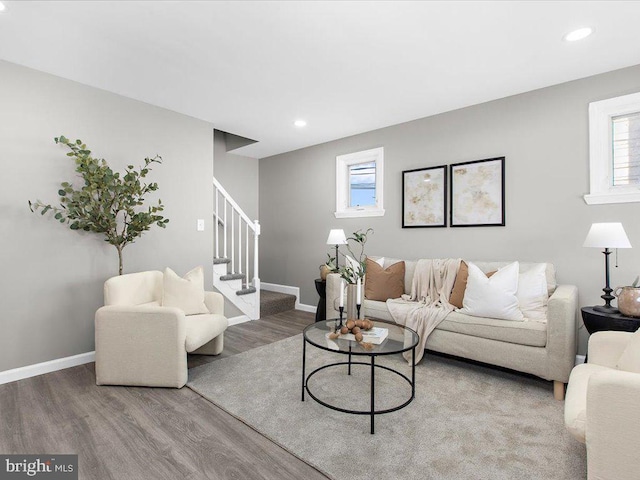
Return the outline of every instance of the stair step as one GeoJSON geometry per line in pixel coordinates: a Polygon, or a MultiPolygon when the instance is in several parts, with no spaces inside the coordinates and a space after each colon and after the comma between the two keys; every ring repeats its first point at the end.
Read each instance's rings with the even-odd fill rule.
{"type": "Polygon", "coordinates": [[[260,295],[260,317],[263,318],[267,316],[295,309],[296,296],[292,295],[286,294],[265,290],[261,290],[260,295]]]}
{"type": "Polygon", "coordinates": [[[213,263],[214,265],[219,264],[226,264],[231,263],[231,260],[227,258],[217,258],[213,260],[213,263]]]}
{"type": "Polygon", "coordinates": [[[241,290],[236,291],[236,295],[247,295],[253,293],[254,293],[257,291],[255,287],[248,287],[241,290]]]}
{"type": "Polygon", "coordinates": [[[237,273],[235,274],[228,274],[220,276],[220,280],[225,281],[236,280],[245,278],[245,274],[237,273]]]}

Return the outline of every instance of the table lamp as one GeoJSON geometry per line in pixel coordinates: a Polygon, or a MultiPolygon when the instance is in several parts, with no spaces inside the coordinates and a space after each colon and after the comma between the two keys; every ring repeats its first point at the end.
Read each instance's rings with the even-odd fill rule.
{"type": "Polygon", "coordinates": [[[618,311],[615,307],[611,306],[611,302],[615,297],[610,293],[613,291],[610,287],[610,277],[609,256],[612,248],[631,248],[631,244],[621,223],[593,223],[590,229],[583,245],[585,247],[604,248],[603,254],[605,255],[605,288],[602,290],[606,293],[600,297],[605,301],[605,305],[599,306],[595,306],[594,310],[607,313],[617,313],[618,311]]]}
{"type": "Polygon", "coordinates": [[[339,245],[347,244],[346,236],[343,229],[331,229],[329,235],[327,239],[327,245],[335,245],[336,253],[335,255],[336,269],[337,270],[339,266],[338,263],[339,259],[338,255],[338,251],[339,245]]]}

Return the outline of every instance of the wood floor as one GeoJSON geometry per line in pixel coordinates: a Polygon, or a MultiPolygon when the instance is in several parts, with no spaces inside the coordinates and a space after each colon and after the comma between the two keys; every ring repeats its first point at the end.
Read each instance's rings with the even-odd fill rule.
{"type": "MultiPolygon", "coordinates": [[[[187,388],[177,389],[96,386],[93,363],[0,386],[0,454],[79,454],[79,479],[155,479],[233,479],[314,480],[327,478],[320,473],[187,388]]],[[[291,311],[231,327],[225,332],[225,351],[218,357],[189,356],[190,367],[222,358],[297,334],[315,319],[313,314],[297,311],[291,311]]]]}

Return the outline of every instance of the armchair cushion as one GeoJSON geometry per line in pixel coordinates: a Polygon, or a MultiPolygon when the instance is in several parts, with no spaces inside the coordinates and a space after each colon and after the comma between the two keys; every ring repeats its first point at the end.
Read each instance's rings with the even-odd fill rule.
{"type": "Polygon", "coordinates": [[[179,308],[184,311],[186,315],[193,315],[210,313],[204,301],[205,300],[204,287],[204,277],[203,268],[199,266],[190,271],[182,278],[177,275],[172,269],[166,268],[164,272],[162,304],[163,306],[179,308]]]}
{"type": "Polygon", "coordinates": [[[617,363],[617,368],[620,370],[629,372],[640,373],[640,331],[636,331],[630,338],[626,347],[619,359],[617,363]]]}
{"type": "Polygon", "coordinates": [[[186,351],[190,353],[196,350],[208,342],[213,338],[223,333],[228,326],[228,322],[227,318],[220,314],[203,314],[186,316],[185,317],[186,337],[185,342],[186,351]]]}

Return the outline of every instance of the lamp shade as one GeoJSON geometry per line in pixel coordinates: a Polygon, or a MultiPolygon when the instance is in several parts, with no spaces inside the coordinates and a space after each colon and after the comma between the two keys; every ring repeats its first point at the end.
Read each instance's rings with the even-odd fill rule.
{"type": "Polygon", "coordinates": [[[329,245],[339,245],[346,244],[347,240],[343,229],[331,229],[326,243],[329,245]]]}
{"type": "Polygon", "coordinates": [[[621,223],[615,222],[609,223],[593,223],[585,240],[583,246],[585,247],[608,248],[630,248],[632,247],[621,223]]]}

